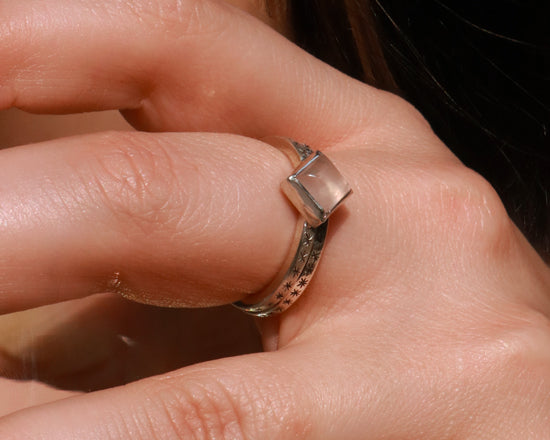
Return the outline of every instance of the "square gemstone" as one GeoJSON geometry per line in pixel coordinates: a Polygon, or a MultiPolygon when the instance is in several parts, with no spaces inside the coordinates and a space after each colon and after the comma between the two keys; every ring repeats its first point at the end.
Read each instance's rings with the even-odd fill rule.
{"type": "Polygon", "coordinates": [[[311,226],[315,227],[325,222],[332,213],[351,192],[351,188],[344,178],[328,158],[319,151],[310,159],[306,159],[282,184],[282,190],[311,226]]]}

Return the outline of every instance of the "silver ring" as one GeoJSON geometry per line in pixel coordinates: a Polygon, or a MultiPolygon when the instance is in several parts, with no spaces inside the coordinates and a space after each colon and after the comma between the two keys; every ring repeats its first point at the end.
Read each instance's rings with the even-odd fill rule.
{"type": "Polygon", "coordinates": [[[266,288],[254,296],[251,302],[237,301],[234,306],[249,314],[260,317],[265,317],[285,311],[300,297],[310,282],[319,262],[323,250],[328,224],[328,219],[334,211],[352,191],[348,183],[328,158],[322,153],[318,151],[314,153],[307,145],[299,143],[287,138],[267,138],[266,142],[284,151],[296,167],[293,173],[281,183],[281,189],[304,219],[299,222],[295,235],[295,252],[290,253],[283,265],[283,268],[266,288]]]}

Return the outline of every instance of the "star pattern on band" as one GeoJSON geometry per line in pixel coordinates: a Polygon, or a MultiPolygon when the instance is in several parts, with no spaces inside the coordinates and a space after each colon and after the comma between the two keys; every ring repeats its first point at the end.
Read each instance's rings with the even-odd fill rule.
{"type": "Polygon", "coordinates": [[[301,160],[302,160],[306,158],[312,154],[314,152],[306,144],[302,144],[297,142],[292,141],[293,145],[296,150],[300,156],[301,160]]]}
{"type": "MultiPolygon", "coordinates": [[[[274,286],[269,295],[259,302],[254,304],[248,304],[238,301],[235,305],[248,313],[258,316],[268,316],[282,312],[292,305],[303,293],[307,287],[316,268],[324,245],[327,228],[325,223],[314,227],[303,217],[301,223],[301,231],[295,239],[293,255],[289,254],[287,258],[292,262],[285,272],[281,272],[277,275],[278,285],[274,286]]],[[[303,169],[308,169],[315,154],[308,146],[295,141],[289,140],[293,150],[297,151],[303,169]]],[[[328,183],[332,182],[332,177],[327,177],[328,183]]]]}
{"type": "Polygon", "coordinates": [[[306,265],[302,273],[304,276],[308,276],[312,274],[315,268],[315,264],[313,263],[309,263],[311,264],[306,265]]]}

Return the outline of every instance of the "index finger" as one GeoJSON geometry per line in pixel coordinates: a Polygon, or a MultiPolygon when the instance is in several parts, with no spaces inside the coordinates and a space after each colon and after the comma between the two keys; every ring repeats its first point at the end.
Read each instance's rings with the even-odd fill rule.
{"type": "Polygon", "coordinates": [[[30,112],[61,113],[113,109],[126,109],[125,115],[137,128],[156,131],[212,131],[236,133],[252,137],[261,137],[274,134],[288,136],[315,144],[333,144],[381,114],[376,103],[386,95],[347,77],[304,52],[260,21],[222,2],[189,0],[127,1],[59,0],[44,2],[33,0],[22,2],[0,0],[3,21],[0,25],[0,109],[15,106],[30,112]]]}

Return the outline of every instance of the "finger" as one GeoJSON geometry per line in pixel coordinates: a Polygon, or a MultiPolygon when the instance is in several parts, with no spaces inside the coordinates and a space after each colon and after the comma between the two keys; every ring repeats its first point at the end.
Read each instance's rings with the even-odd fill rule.
{"type": "Polygon", "coordinates": [[[79,393],[63,390],[59,390],[39,382],[29,381],[24,382],[0,378],[0,417],[27,408],[77,395],[79,393]]]}
{"type": "MultiPolygon", "coordinates": [[[[25,440],[39,437],[43,440],[86,439],[121,440],[209,438],[327,439],[361,438],[361,427],[368,422],[365,413],[361,418],[358,410],[349,413],[350,401],[333,397],[334,384],[345,385],[337,367],[328,375],[314,370],[303,359],[318,357],[320,353],[300,346],[284,352],[253,355],[216,361],[188,368],[164,377],[151,378],[122,388],[108,390],[20,412],[0,421],[0,437],[6,440],[25,440]],[[342,418],[361,422],[347,424],[342,418]],[[318,400],[323,395],[323,404],[318,400]],[[332,376],[333,385],[329,385],[332,376]]],[[[363,384],[353,383],[357,393],[364,390],[363,384]]]]}
{"type": "Polygon", "coordinates": [[[51,112],[60,113],[89,110],[130,109],[124,114],[140,128],[165,131],[216,131],[237,133],[255,137],[282,134],[313,143],[321,142],[332,143],[354,132],[367,121],[383,117],[378,102],[385,94],[363,86],[308,55],[258,20],[222,2],[189,0],[176,2],[172,0],[124,2],[57,0],[46,4],[39,1],[14,2],[5,0],[0,3],[3,20],[0,26],[0,57],[3,61],[0,70],[0,108],[14,106],[33,112],[51,112]]]}
{"type": "MultiPolygon", "coordinates": [[[[495,343],[479,334],[498,334],[517,343],[517,324],[503,331],[501,322],[487,331],[485,319],[474,335],[463,332],[461,341],[446,342],[437,317],[424,310],[425,316],[406,319],[403,326],[396,326],[396,318],[403,313],[394,309],[391,316],[383,312],[374,326],[352,316],[327,320],[323,330],[298,337],[278,351],[223,359],[189,367],[167,375],[150,378],[125,386],[31,408],[0,419],[0,437],[4,440],[42,440],[89,439],[116,440],[183,439],[192,438],[341,440],[395,438],[424,438],[428,431],[432,438],[476,438],[481,426],[495,433],[512,419],[510,426],[525,430],[540,423],[540,411],[548,402],[548,395],[537,380],[528,384],[520,373],[525,371],[525,359],[518,360],[518,349],[506,347],[503,351],[501,338],[495,343]],[[525,388],[531,391],[527,412],[515,414],[510,408],[525,407],[525,388]],[[430,354],[419,351],[413,341],[424,340],[430,348],[430,354]],[[512,363],[512,369],[495,369],[495,361],[512,363]],[[424,361],[432,358],[444,361],[436,366],[424,361]],[[479,423],[471,424],[479,416],[479,423]]],[[[463,330],[463,321],[455,324],[463,330]]],[[[519,338],[526,345],[523,333],[519,338]]],[[[535,368],[541,369],[538,359],[535,368]]]]}
{"type": "Polygon", "coordinates": [[[123,132],[75,138],[0,151],[0,159],[4,169],[0,177],[0,310],[6,312],[113,290],[139,301],[172,306],[200,306],[227,303],[260,289],[276,274],[288,251],[297,220],[295,213],[279,190],[279,184],[290,170],[289,161],[283,154],[264,143],[232,135],[171,134],[159,135],[123,132]]]}
{"type": "MultiPolygon", "coordinates": [[[[153,134],[127,132],[92,135],[1,151],[0,200],[0,313],[106,292],[117,292],[137,301],[166,306],[203,306],[229,303],[264,288],[279,271],[291,249],[298,216],[279,190],[279,184],[289,173],[289,159],[266,143],[233,135],[209,134],[153,134]]],[[[309,288],[310,295],[304,295],[290,313],[315,322],[316,311],[329,314],[334,306],[356,307],[355,303],[345,299],[365,290],[362,268],[368,268],[371,293],[365,299],[378,298],[377,290],[387,282],[402,283],[405,290],[410,288],[409,278],[395,279],[392,270],[403,270],[402,260],[395,257],[408,252],[407,264],[424,264],[429,256],[438,267],[448,259],[442,257],[466,240],[473,243],[464,255],[496,251],[509,226],[505,216],[494,214],[504,210],[496,197],[484,191],[474,192],[463,182],[480,180],[452,161],[430,159],[432,164],[415,157],[410,163],[398,161],[393,154],[357,148],[331,152],[331,158],[351,184],[355,194],[331,222],[331,231],[320,267],[309,288]],[[472,224],[453,235],[432,226],[434,218],[445,224],[450,217],[455,224],[472,224]],[[442,252],[430,257],[433,242],[446,243],[442,252]],[[465,194],[464,210],[456,201],[456,194],[465,194]],[[402,219],[427,219],[431,221],[403,223],[402,219]],[[419,193],[410,188],[417,184],[428,190],[419,193]],[[484,216],[472,223],[472,211],[484,216]],[[397,197],[387,200],[388,190],[397,197]],[[401,231],[389,236],[387,230],[401,231]]],[[[475,276],[466,265],[453,266],[451,273],[462,280],[475,276]]],[[[424,269],[428,278],[431,266],[414,267],[417,275],[424,269]]]]}

